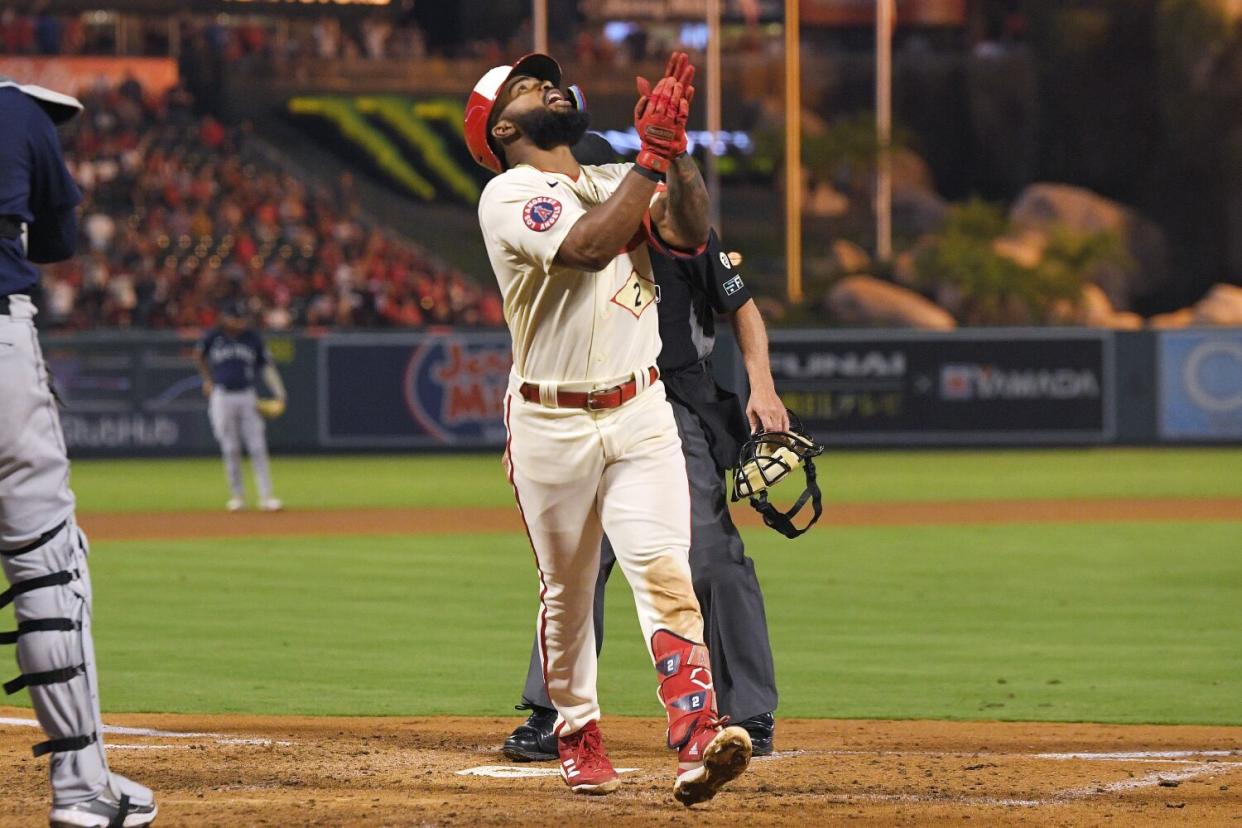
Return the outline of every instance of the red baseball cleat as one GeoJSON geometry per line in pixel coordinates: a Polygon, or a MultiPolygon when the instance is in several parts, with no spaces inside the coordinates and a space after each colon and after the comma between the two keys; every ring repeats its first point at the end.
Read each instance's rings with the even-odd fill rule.
{"type": "Polygon", "coordinates": [[[562,777],[575,793],[601,795],[616,791],[620,786],[620,778],[609,759],[597,723],[592,720],[574,735],[558,738],[558,749],[561,765],[560,769],[562,777]]]}
{"type": "Polygon", "coordinates": [[[741,775],[747,767],[752,753],[752,743],[747,731],[737,726],[720,728],[723,722],[703,716],[696,722],[690,738],[678,751],[678,774],[674,787],[675,799],[687,806],[710,800],[726,784],[741,775]]]}

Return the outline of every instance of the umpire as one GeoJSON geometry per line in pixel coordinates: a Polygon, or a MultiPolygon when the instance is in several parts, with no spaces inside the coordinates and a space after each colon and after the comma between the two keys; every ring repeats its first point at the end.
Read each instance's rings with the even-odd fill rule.
{"type": "MultiPolygon", "coordinates": [[[[773,751],[774,714],[778,699],[763,599],[752,560],[747,557],[727,507],[723,471],[736,463],[740,447],[753,429],[787,430],[788,414],[775,392],[768,359],[766,330],[752,297],[713,230],[705,250],[694,256],[683,256],[651,246],[651,258],[658,289],[659,331],[663,346],[657,363],[674,413],[686,461],[692,501],[692,540],[689,557],[695,591],[701,606],[719,710],[751,734],[754,755],[768,755],[773,751]],[[716,385],[711,367],[716,313],[730,316],[752,388],[744,416],[737,397],[716,385]]],[[[553,730],[557,716],[548,698],[536,642],[519,710],[531,710],[530,717],[505,740],[502,753],[516,761],[553,760],[559,755],[553,730]]],[[[602,647],[605,586],[616,559],[605,536],[595,594],[594,615],[596,648],[602,647]]],[[[572,150],[580,164],[599,165],[617,161],[611,145],[599,135],[588,133],[572,150]]]]}
{"type": "Polygon", "coordinates": [[[104,750],[91,625],[91,587],[87,564],[88,542],[74,518],[75,498],[68,484],[69,464],[54,398],[51,393],[34,323],[37,311],[30,297],[40,278],[34,264],[61,261],[73,256],[77,235],[76,208],[82,197],[63,161],[55,124],[69,120],[83,108],[76,99],[35,86],[23,86],[0,76],[0,389],[0,559],[9,588],[0,595],[0,609],[13,603],[18,629],[0,634],[0,644],[15,645],[20,675],[3,686],[8,695],[28,687],[37,719],[50,739],[34,747],[35,757],[49,754],[53,803],[49,818],[50,826],[145,826],[156,818],[153,792],[109,770],[104,750]]]}

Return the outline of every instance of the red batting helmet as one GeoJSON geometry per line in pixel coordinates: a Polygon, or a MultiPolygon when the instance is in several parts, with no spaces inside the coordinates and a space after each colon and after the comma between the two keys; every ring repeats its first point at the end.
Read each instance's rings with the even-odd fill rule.
{"type": "Polygon", "coordinates": [[[521,58],[512,65],[497,66],[487,72],[476,84],[466,104],[464,126],[466,144],[474,160],[482,166],[496,173],[502,173],[504,166],[490,143],[489,132],[494,104],[501,90],[509,79],[518,74],[549,81],[560,87],[562,72],[558,63],[552,58],[544,54],[532,53],[521,58]]]}

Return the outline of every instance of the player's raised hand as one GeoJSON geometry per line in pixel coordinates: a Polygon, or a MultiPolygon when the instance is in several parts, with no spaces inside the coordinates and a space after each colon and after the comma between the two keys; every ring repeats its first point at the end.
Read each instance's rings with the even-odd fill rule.
{"type": "Polygon", "coordinates": [[[635,126],[641,142],[640,152],[636,162],[641,167],[660,173],[666,172],[670,160],[675,157],[674,146],[677,135],[676,118],[684,92],[678,91],[677,102],[673,101],[675,80],[665,76],[652,88],[645,78],[638,78],[638,89],[640,97],[635,109],[635,126]]]}

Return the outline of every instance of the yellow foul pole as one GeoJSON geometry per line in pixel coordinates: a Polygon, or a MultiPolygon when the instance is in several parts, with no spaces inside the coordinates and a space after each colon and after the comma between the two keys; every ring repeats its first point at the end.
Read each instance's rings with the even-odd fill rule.
{"type": "Polygon", "coordinates": [[[802,209],[800,73],[799,0],[785,0],[785,156],[787,297],[790,302],[801,302],[803,298],[802,279],[802,246],[801,229],[802,209]]]}

